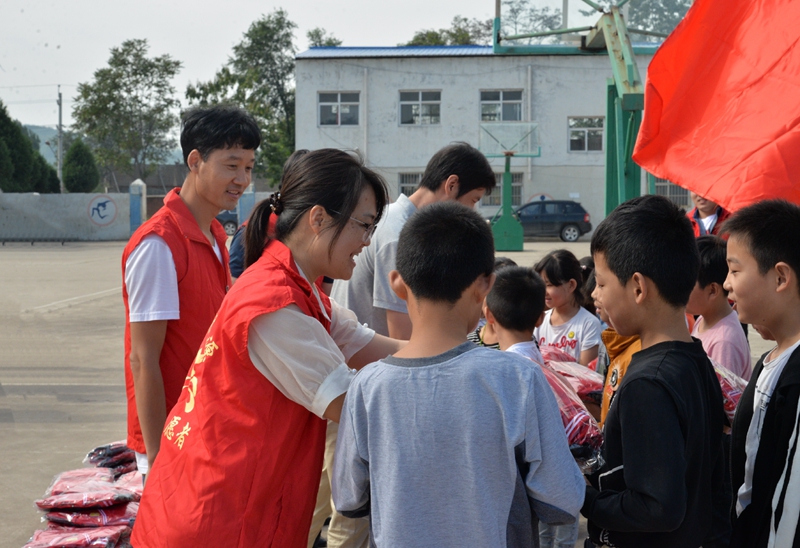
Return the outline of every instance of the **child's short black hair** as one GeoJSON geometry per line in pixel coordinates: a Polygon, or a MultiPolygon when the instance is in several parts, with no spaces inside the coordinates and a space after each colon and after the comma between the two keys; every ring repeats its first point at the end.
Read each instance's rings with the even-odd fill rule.
{"type": "Polygon", "coordinates": [[[541,277],[531,268],[516,266],[511,266],[497,270],[495,282],[486,299],[486,305],[501,327],[510,330],[532,332],[545,307],[545,285],[541,277]]]}
{"type": "Polygon", "coordinates": [[[665,197],[654,195],[646,195],[625,202],[617,207],[597,228],[591,240],[591,252],[593,256],[602,253],[609,268],[624,286],[636,272],[653,280],[660,294],[666,302],[675,307],[685,307],[697,280],[699,265],[699,256],[691,223],[683,211],[665,197]]]}
{"type": "Polygon", "coordinates": [[[212,150],[239,147],[248,150],[254,150],[258,148],[261,142],[261,135],[255,119],[245,110],[231,105],[217,105],[210,107],[195,107],[185,112],[182,118],[182,127],[180,141],[184,159],[184,163],[188,166],[188,156],[192,150],[197,150],[205,162],[212,150]]]}
{"type": "Polygon", "coordinates": [[[491,276],[494,266],[494,245],[492,233],[487,222],[476,212],[456,202],[437,202],[421,209],[410,218],[400,233],[396,257],[396,268],[415,297],[423,300],[456,303],[465,291],[480,275],[491,276]]]}
{"type": "Polygon", "coordinates": [[[501,256],[499,257],[495,257],[494,266],[494,270],[496,271],[503,268],[510,266],[517,266],[517,263],[508,257],[501,256]]]}
{"type": "MultiPolygon", "coordinates": [[[[698,238],[697,243],[700,261],[699,272],[697,281],[700,288],[704,288],[712,283],[716,283],[722,287],[728,274],[728,269],[726,257],[727,253],[727,245],[726,241],[715,235],[706,235],[698,238]]],[[[723,289],[726,296],[728,292],[723,289]]]]}
{"type": "Polygon", "coordinates": [[[779,262],[785,262],[800,276],[800,207],[784,200],[766,200],[741,209],[731,216],[723,225],[721,230],[745,244],[756,261],[763,276],[779,262]]]}
{"type": "Polygon", "coordinates": [[[422,176],[419,186],[429,189],[433,192],[437,191],[450,175],[456,175],[459,179],[459,188],[458,197],[478,188],[485,188],[487,196],[496,185],[496,180],[494,172],[486,157],[478,150],[465,142],[457,142],[443,148],[435,153],[429,161],[422,176]]]}

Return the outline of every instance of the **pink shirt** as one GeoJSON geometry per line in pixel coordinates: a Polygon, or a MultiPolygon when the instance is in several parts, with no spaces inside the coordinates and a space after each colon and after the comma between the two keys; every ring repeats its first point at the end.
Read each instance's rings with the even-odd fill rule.
{"type": "Polygon", "coordinates": [[[737,375],[746,380],[750,379],[752,370],[749,344],[739,321],[735,311],[732,312],[713,326],[702,333],[698,330],[705,325],[704,319],[699,316],[691,335],[701,340],[704,349],[709,357],[720,365],[737,375]]]}

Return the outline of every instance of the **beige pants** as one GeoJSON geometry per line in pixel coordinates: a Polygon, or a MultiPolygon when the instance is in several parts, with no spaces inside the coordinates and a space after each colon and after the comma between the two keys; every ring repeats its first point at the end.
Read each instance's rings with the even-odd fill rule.
{"type": "Polygon", "coordinates": [[[327,535],[329,548],[369,548],[369,527],[370,523],[368,518],[359,518],[355,519],[347,518],[336,512],[331,496],[331,481],[333,474],[333,462],[339,424],[329,421],[327,426],[325,452],[323,467],[316,504],[308,539],[308,547],[311,548],[326,519],[331,517],[327,535]]]}

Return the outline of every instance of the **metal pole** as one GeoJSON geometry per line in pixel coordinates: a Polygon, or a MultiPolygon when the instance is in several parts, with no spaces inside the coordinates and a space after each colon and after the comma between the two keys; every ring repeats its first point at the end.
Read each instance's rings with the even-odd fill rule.
{"type": "Polygon", "coordinates": [[[62,95],[60,91],[60,84],[58,87],[58,101],[57,101],[59,109],[58,126],[58,146],[57,169],[57,173],[60,185],[60,191],[62,194],[66,192],[65,185],[64,185],[62,169],[63,163],[62,164],[63,154],[63,139],[62,116],[62,95]]]}
{"type": "Polygon", "coordinates": [[[565,29],[569,28],[568,23],[568,18],[569,0],[562,0],[562,22],[561,29],[565,29]]]}

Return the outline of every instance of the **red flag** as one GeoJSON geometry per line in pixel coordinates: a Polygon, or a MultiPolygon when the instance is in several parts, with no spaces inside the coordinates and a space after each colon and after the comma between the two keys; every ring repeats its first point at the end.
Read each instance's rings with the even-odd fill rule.
{"type": "Polygon", "coordinates": [[[636,162],[651,173],[695,192],[732,211],[766,198],[782,198],[800,204],[800,0],[696,0],[684,19],[656,53],[648,69],[643,120],[633,156],[636,162]]]}

